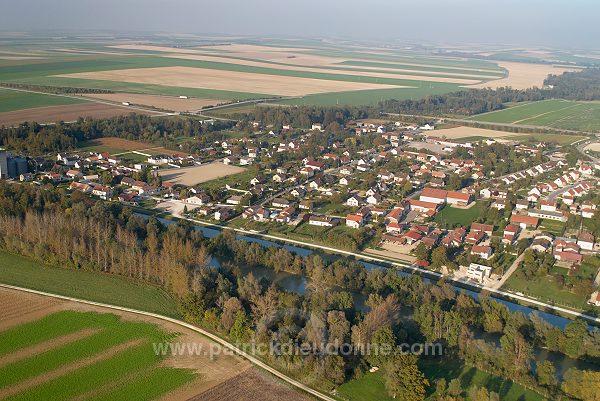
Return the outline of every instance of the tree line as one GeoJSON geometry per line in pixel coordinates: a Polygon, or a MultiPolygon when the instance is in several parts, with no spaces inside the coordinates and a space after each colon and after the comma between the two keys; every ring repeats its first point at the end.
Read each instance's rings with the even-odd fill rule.
{"type": "MultiPolygon", "coordinates": [[[[542,347],[596,363],[600,360],[600,332],[587,330],[585,320],[572,321],[564,331],[547,323],[535,314],[528,317],[481,293],[478,301],[464,293],[459,293],[447,282],[427,283],[417,276],[404,277],[391,270],[368,270],[363,264],[348,258],[326,259],[318,255],[301,256],[285,249],[241,241],[230,231],[211,239],[205,238],[185,220],[166,226],[153,218],[143,219],[124,206],[94,200],[77,192],[70,195],[62,188],[0,183],[0,248],[5,251],[28,256],[42,262],[64,267],[119,275],[161,286],[177,300],[184,317],[242,345],[252,342],[260,344],[282,343],[309,344],[316,351],[306,356],[273,353],[265,357],[273,366],[314,386],[325,390],[366,373],[370,366],[381,366],[389,394],[403,400],[421,400],[434,389],[418,366],[428,358],[397,353],[340,355],[321,352],[326,344],[350,344],[360,350],[369,344],[394,350],[401,343],[438,342],[444,345],[443,361],[461,360],[470,365],[526,385],[553,399],[562,396],[592,400],[580,383],[592,386],[600,379],[597,371],[569,370],[562,382],[558,381],[554,366],[548,362],[534,372],[531,368],[534,347],[542,347]],[[241,266],[259,266],[306,276],[309,280],[305,295],[286,291],[269,280],[242,273],[241,266]],[[367,299],[365,308],[356,303],[351,293],[364,293],[367,299]],[[482,340],[481,332],[498,337],[499,345],[482,340]],[[218,260],[219,264],[210,263],[210,258],[218,260]]],[[[452,383],[435,382],[436,391],[442,398],[454,392],[452,383]]],[[[477,390],[462,391],[455,399],[472,399],[477,390]]]]}

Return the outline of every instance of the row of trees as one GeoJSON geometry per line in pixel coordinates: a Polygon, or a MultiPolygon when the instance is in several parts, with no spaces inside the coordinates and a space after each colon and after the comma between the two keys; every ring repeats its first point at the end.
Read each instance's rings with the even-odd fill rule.
{"type": "Polygon", "coordinates": [[[212,124],[204,124],[200,121],[192,118],[153,118],[145,115],[131,114],[105,119],[80,119],[73,123],[67,124],[60,122],[54,125],[40,125],[36,123],[24,123],[16,127],[0,127],[0,146],[30,155],[36,155],[73,149],[83,142],[103,137],[115,137],[133,140],[138,140],[160,144],[166,147],[173,147],[173,138],[184,137],[197,138],[197,140],[183,143],[180,150],[192,153],[211,145],[222,136],[218,132],[223,129],[230,127],[233,123],[225,122],[216,122],[212,124]]]}

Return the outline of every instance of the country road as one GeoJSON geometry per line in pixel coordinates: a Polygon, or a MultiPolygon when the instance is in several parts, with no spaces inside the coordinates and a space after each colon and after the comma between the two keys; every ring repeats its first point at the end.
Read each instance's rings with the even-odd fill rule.
{"type": "Polygon", "coordinates": [[[338,401],[289,377],[225,340],[205,330],[183,321],[153,313],[138,310],[114,305],[106,304],[55,294],[0,283],[0,287],[49,297],[64,300],[115,310],[151,317],[172,323],[177,325],[194,331],[212,340],[242,357],[246,359],[255,365],[265,370],[294,387],[319,399],[327,401],[338,401]]]}
{"type": "Polygon", "coordinates": [[[501,288],[510,277],[516,270],[523,259],[525,255],[524,251],[522,254],[518,256],[507,271],[505,273],[500,280],[499,280],[491,285],[492,288],[497,289],[501,288]]]}

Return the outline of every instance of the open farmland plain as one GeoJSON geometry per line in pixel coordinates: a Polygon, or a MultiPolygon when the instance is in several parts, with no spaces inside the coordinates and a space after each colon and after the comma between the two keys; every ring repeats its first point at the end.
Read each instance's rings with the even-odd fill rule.
{"type": "Polygon", "coordinates": [[[24,58],[0,60],[0,83],[109,90],[116,93],[87,94],[85,99],[121,102],[179,112],[199,109],[207,105],[259,98],[278,98],[282,103],[316,105],[349,104],[371,104],[390,98],[406,99],[458,90],[464,86],[476,85],[507,77],[507,70],[492,62],[451,57],[432,56],[404,51],[355,47],[333,47],[328,44],[299,45],[230,43],[215,39],[213,44],[207,45],[211,38],[205,38],[194,44],[171,46],[163,40],[149,40],[144,43],[123,41],[86,43],[83,39],[75,46],[71,43],[37,41],[32,47],[0,49],[4,54],[24,58]],[[189,102],[179,102],[177,98],[183,95],[190,97],[189,102]]]}
{"type": "Polygon", "coordinates": [[[506,109],[474,116],[468,119],[476,121],[537,126],[544,126],[562,129],[577,130],[588,132],[596,132],[600,131],[600,102],[587,102],[554,99],[548,100],[518,104],[506,109]]]}

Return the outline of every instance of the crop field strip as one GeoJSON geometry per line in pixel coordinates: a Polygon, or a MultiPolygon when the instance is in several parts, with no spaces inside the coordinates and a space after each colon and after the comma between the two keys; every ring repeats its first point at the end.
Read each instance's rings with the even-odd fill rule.
{"type": "Polygon", "coordinates": [[[153,351],[151,343],[163,341],[172,336],[147,323],[125,321],[115,315],[90,312],[60,311],[39,320],[0,332],[4,357],[19,348],[23,357],[3,365],[0,356],[0,398],[14,400],[59,398],[68,399],[84,394],[86,399],[128,399],[139,391],[152,399],[192,380],[195,376],[190,370],[165,367],[161,365],[162,358],[153,351]],[[28,356],[27,350],[37,350],[36,345],[50,346],[53,340],[55,347],[40,353],[31,352],[28,356]],[[77,338],[78,333],[86,334],[77,338]]]}
{"type": "Polygon", "coordinates": [[[0,113],[32,108],[40,107],[64,105],[69,105],[87,103],[85,99],[78,99],[33,93],[14,91],[0,88],[0,113]]]}
{"type": "Polygon", "coordinates": [[[468,119],[483,122],[491,122],[538,126],[545,126],[557,128],[587,131],[600,131],[600,102],[584,102],[553,99],[541,101],[519,104],[506,109],[474,116],[468,119]]]}

